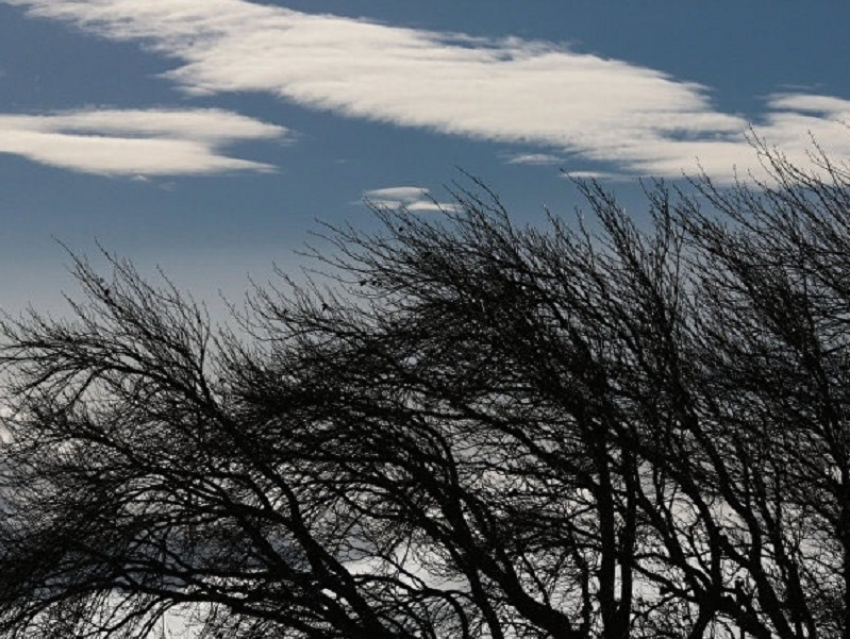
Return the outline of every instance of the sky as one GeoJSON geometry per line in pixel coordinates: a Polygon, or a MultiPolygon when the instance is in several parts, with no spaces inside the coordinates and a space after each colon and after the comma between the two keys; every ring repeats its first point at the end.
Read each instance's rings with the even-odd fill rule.
{"type": "Polygon", "coordinates": [[[570,216],[580,202],[570,177],[597,177],[619,195],[629,211],[641,216],[640,177],[662,177],[676,182],[701,167],[722,184],[760,167],[746,136],[749,130],[803,165],[813,137],[833,158],[850,158],[850,37],[850,4],[842,0],[801,3],[790,0],[699,3],[669,0],[607,2],[534,0],[265,0],[0,0],[0,309],[15,314],[27,305],[61,313],[63,291],[75,295],[66,249],[97,257],[97,244],[135,262],[153,277],[157,266],[200,299],[239,298],[251,279],[262,282],[272,277],[272,264],[293,272],[306,263],[296,252],[325,221],[368,228],[372,222],[365,200],[426,215],[441,215],[434,202],[450,202],[449,189],[473,175],[493,187],[519,223],[541,223],[544,209],[570,216]]]}

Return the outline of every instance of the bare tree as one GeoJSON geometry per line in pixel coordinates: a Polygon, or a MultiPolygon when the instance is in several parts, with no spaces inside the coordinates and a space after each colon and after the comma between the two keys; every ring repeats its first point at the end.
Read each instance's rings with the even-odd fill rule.
{"type": "Polygon", "coordinates": [[[484,185],[456,192],[457,207],[433,217],[378,209],[381,231],[364,234],[351,227],[325,228],[335,252],[313,251],[333,277],[332,285],[282,283],[253,290],[237,337],[212,325],[203,310],[167,282],[151,286],[126,262],[113,258],[109,282],[82,259],[74,261],[85,295],[68,321],[33,314],[4,321],[3,371],[7,384],[0,548],[0,637],[145,637],[170,609],[193,615],[203,637],[431,638],[850,637],[850,450],[846,433],[850,251],[848,175],[823,157],[819,175],[809,175],[768,151],[775,183],[719,189],[706,178],[689,193],[672,192],[660,183],[647,189],[649,222],[640,228],[597,183],[580,184],[592,218],[569,222],[551,215],[545,228],[519,228],[484,185]]]}

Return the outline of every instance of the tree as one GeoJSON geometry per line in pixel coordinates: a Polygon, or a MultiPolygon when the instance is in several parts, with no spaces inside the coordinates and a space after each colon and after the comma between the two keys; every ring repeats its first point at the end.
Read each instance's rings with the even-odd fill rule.
{"type": "Polygon", "coordinates": [[[689,194],[655,184],[646,190],[651,223],[640,229],[598,183],[579,184],[593,219],[571,223],[550,215],[546,229],[516,227],[494,194],[480,184],[456,194],[457,206],[436,217],[377,209],[381,231],[364,234],[351,227],[325,229],[336,252],[312,251],[334,277],[330,286],[297,284],[283,274],[280,286],[255,289],[241,318],[240,336],[214,326],[201,308],[169,283],[153,286],[117,257],[107,282],[83,259],[74,259],[85,300],[72,303],[73,320],[54,320],[34,313],[4,322],[3,371],[7,383],[0,539],[0,637],[145,637],[169,609],[193,616],[203,637],[403,638],[850,637],[850,441],[848,437],[848,323],[850,316],[850,174],[821,156],[821,172],[810,175],[763,148],[775,182],[718,189],[706,178],[689,194]]]}

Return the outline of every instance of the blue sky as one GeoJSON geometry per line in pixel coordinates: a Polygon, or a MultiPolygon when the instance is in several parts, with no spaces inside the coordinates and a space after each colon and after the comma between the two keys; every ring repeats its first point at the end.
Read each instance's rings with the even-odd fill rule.
{"type": "Polygon", "coordinates": [[[758,161],[743,136],[749,127],[803,164],[811,134],[836,158],[850,157],[849,2],[609,2],[533,0],[307,0],[248,2],[241,0],[0,0],[0,289],[0,308],[14,312],[29,300],[41,308],[58,308],[60,290],[73,292],[58,239],[76,251],[93,253],[96,241],[151,270],[156,264],[200,298],[214,298],[218,290],[237,297],[251,276],[261,282],[270,276],[272,263],[295,269],[301,260],[293,254],[320,220],[369,224],[363,197],[431,214],[428,196],[445,201],[445,185],[462,178],[459,167],[491,184],[519,220],[539,220],[544,207],[570,214],[578,200],[566,173],[601,177],[640,215],[638,176],[677,178],[701,165],[720,180],[731,180],[734,171],[758,170],[758,161]]]}

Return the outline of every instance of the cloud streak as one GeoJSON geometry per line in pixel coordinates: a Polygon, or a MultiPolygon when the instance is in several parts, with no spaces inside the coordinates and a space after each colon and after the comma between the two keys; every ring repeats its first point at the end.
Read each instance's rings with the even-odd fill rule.
{"type": "Polygon", "coordinates": [[[510,156],[507,160],[507,164],[517,164],[535,166],[550,166],[564,163],[564,159],[558,156],[552,154],[538,153],[527,153],[525,154],[518,154],[510,156]]]}
{"type": "Polygon", "coordinates": [[[196,110],[81,110],[42,115],[0,115],[0,153],[19,155],[35,162],[80,172],[110,175],[150,176],[165,175],[200,175],[236,171],[273,171],[274,166],[230,157],[219,153],[221,147],[231,143],[252,140],[284,138],[288,131],[284,128],[218,109],[196,110]]]}
{"type": "MultiPolygon", "coordinates": [[[[759,165],[744,136],[750,124],[741,117],[716,110],[702,85],[679,81],[660,71],[594,55],[581,54],[555,44],[513,38],[493,40],[398,27],[328,15],[316,15],[238,0],[0,0],[26,8],[30,15],[64,21],[108,39],[136,42],[174,60],[177,66],[165,75],[189,94],[206,95],[248,91],[268,93],[305,106],[356,117],[482,139],[538,145],[548,152],[564,152],[615,165],[621,170],[639,174],[674,175],[696,168],[696,160],[713,175],[730,177],[733,164],[743,171],[759,165]]],[[[770,144],[780,145],[792,160],[806,161],[804,150],[810,146],[809,132],[831,145],[825,150],[850,155],[850,139],[840,122],[850,114],[850,102],[831,97],[798,94],[769,97],[754,130],[770,144]]]]}
{"type": "Polygon", "coordinates": [[[437,202],[431,195],[429,189],[423,187],[409,186],[399,186],[371,190],[364,192],[363,198],[369,205],[379,208],[394,210],[399,209],[414,213],[451,211],[457,208],[456,203],[437,202]]]}

